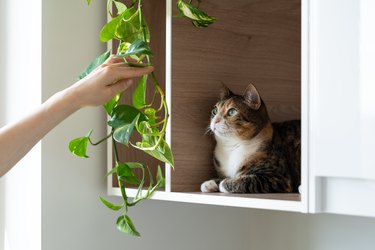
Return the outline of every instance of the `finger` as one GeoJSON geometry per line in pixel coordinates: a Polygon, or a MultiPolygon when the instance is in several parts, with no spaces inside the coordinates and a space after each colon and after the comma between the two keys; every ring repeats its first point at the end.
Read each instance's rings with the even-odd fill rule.
{"type": "Polygon", "coordinates": [[[117,79],[124,79],[138,77],[144,75],[150,74],[154,69],[152,66],[147,66],[149,67],[114,67],[113,69],[115,72],[117,76],[117,79]]]}
{"type": "Polygon", "coordinates": [[[114,84],[107,86],[111,89],[112,93],[116,94],[120,92],[125,91],[127,89],[133,84],[133,80],[131,79],[124,79],[119,81],[114,84]]]}
{"type": "Polygon", "coordinates": [[[130,64],[123,61],[119,61],[121,62],[115,62],[110,64],[106,64],[105,66],[118,67],[129,67],[129,68],[133,66],[128,65],[130,64]]]}
{"type": "Polygon", "coordinates": [[[129,63],[135,63],[139,62],[137,60],[130,57],[126,57],[126,61],[124,57],[118,57],[114,54],[112,54],[106,61],[107,65],[108,64],[123,63],[126,64],[125,61],[129,63]]]}
{"type": "MultiPolygon", "coordinates": [[[[129,63],[131,61],[127,60],[127,62],[122,61],[110,64],[106,64],[102,66],[118,67],[122,67],[137,68],[144,68],[149,66],[145,64],[144,65],[138,64],[141,66],[134,66],[129,63]]],[[[137,63],[137,61],[134,61],[134,63],[137,63]]]]}
{"type": "Polygon", "coordinates": [[[123,58],[119,58],[115,57],[115,54],[112,54],[103,64],[103,66],[108,65],[124,62],[124,59],[123,58]]]}

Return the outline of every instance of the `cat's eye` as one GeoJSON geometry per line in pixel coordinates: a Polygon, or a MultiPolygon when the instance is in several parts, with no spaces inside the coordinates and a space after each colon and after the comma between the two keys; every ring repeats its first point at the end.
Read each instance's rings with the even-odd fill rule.
{"type": "Polygon", "coordinates": [[[218,110],[216,106],[212,109],[211,113],[213,117],[214,116],[218,113],[218,110]]]}
{"type": "Polygon", "coordinates": [[[234,108],[230,108],[232,109],[229,109],[227,113],[229,117],[230,116],[233,116],[237,114],[239,112],[234,108]]]}

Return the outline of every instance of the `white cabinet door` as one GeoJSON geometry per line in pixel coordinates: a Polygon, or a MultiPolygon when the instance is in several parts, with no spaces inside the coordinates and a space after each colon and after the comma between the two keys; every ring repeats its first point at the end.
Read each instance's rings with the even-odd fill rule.
{"type": "Polygon", "coordinates": [[[375,27],[375,0],[311,0],[310,5],[310,111],[309,143],[310,161],[310,211],[315,212],[327,212],[375,216],[375,27]]]}

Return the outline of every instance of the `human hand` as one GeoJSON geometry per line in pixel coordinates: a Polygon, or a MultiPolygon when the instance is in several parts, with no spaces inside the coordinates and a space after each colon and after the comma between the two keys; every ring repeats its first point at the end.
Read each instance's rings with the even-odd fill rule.
{"type": "Polygon", "coordinates": [[[69,89],[74,95],[74,99],[78,108],[81,108],[87,106],[98,106],[105,103],[118,93],[125,90],[133,84],[133,78],[151,73],[153,70],[153,66],[145,67],[131,67],[124,63],[123,58],[115,58],[112,54],[107,60],[88,75],[74,84],[69,89]]]}

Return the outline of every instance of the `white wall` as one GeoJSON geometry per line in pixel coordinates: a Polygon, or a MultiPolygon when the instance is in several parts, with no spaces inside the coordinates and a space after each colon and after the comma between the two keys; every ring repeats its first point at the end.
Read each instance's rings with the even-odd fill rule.
{"type": "MultiPolygon", "coordinates": [[[[131,214],[137,227],[144,237],[137,239],[119,233],[115,228],[116,213],[110,211],[103,206],[98,199],[98,194],[105,195],[105,178],[106,158],[104,146],[89,150],[92,158],[83,160],[72,157],[66,148],[70,139],[85,134],[89,129],[94,128],[94,136],[100,137],[105,134],[104,115],[100,108],[82,110],[73,115],[51,132],[42,142],[42,245],[44,250],[80,250],[127,249],[176,249],[180,250],[195,249],[276,249],[285,250],[372,249],[375,244],[374,230],[375,226],[375,219],[329,215],[308,215],[267,211],[155,201],[148,201],[141,204],[131,214]]],[[[105,20],[104,1],[92,1],[92,6],[87,7],[84,0],[49,0],[43,2],[43,96],[44,100],[57,91],[70,85],[75,79],[80,70],[96,55],[104,50],[104,45],[98,42],[98,33],[105,20]]]]}
{"type": "MultiPolygon", "coordinates": [[[[4,72],[5,64],[5,57],[1,56],[0,59],[0,107],[4,107],[5,107],[5,90],[6,92],[5,85],[5,70],[4,72]]],[[[1,0],[3,1],[0,1],[0,34],[5,34],[6,18],[6,8],[5,1],[1,0]]],[[[0,117],[0,126],[4,125],[5,121],[5,109],[1,108],[0,117]]],[[[6,48],[5,43],[4,41],[0,41],[0,53],[3,55],[5,52],[6,48]]]]}
{"type": "MultiPolygon", "coordinates": [[[[18,120],[40,105],[41,101],[41,0],[23,0],[17,1],[1,0],[0,7],[0,32],[1,36],[0,49],[0,126],[18,120]]],[[[40,143],[33,148],[31,152],[0,180],[0,249],[11,250],[25,249],[36,250],[40,249],[41,245],[41,153],[40,143]]]]}
{"type": "MultiPolygon", "coordinates": [[[[0,177],[0,249],[2,249],[4,245],[4,239],[5,219],[5,205],[4,207],[5,201],[5,187],[4,179],[0,177]]],[[[5,107],[5,76],[4,78],[5,72],[4,73],[5,64],[5,57],[0,57],[0,107],[5,107]]],[[[5,34],[5,24],[6,20],[5,15],[5,1],[0,1],[0,34],[5,34]]],[[[0,108],[1,112],[0,113],[0,126],[3,126],[5,123],[5,115],[4,108],[0,108]]],[[[0,40],[0,54],[5,54],[5,43],[0,40]]]]}
{"type": "MultiPolygon", "coordinates": [[[[105,132],[105,116],[101,109],[88,109],[76,113],[54,129],[42,142],[42,249],[54,250],[61,249],[94,249],[103,245],[98,243],[103,234],[105,224],[110,224],[111,217],[105,214],[105,209],[98,203],[98,194],[105,194],[105,147],[99,147],[89,151],[92,158],[84,160],[73,157],[69,152],[68,145],[70,139],[85,135],[92,127],[94,131],[93,136],[103,136],[105,132]]],[[[44,101],[56,92],[72,84],[80,72],[94,56],[99,55],[105,48],[105,44],[101,44],[97,38],[101,27],[105,21],[105,13],[101,10],[105,9],[105,1],[92,1],[92,5],[88,7],[85,0],[69,0],[63,1],[43,1],[43,52],[42,96],[44,101]]]]}

